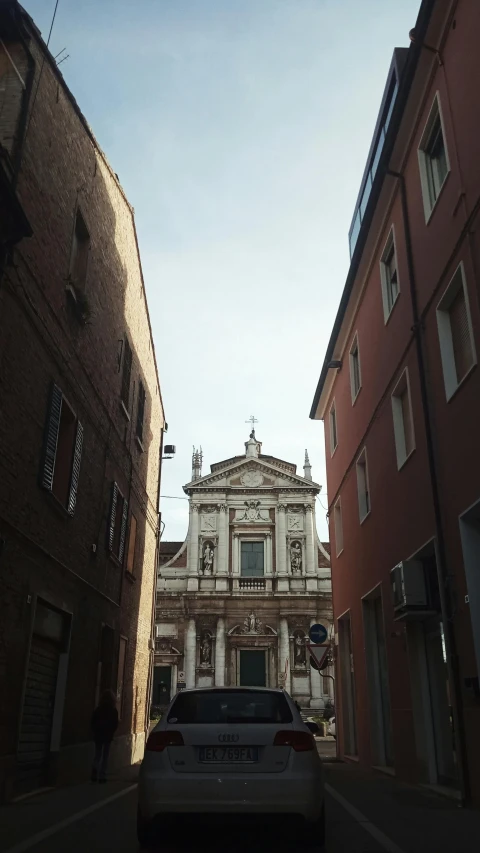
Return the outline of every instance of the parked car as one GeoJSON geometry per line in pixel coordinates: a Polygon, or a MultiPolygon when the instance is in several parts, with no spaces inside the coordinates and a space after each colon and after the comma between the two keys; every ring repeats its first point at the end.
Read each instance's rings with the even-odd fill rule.
{"type": "Polygon", "coordinates": [[[327,731],[327,735],[332,736],[336,739],[336,718],[332,717],[328,724],[327,731]]]}
{"type": "Polygon", "coordinates": [[[143,848],[151,842],[157,820],[175,814],[284,815],[303,818],[305,842],[323,846],[325,829],[323,771],[313,735],[319,730],[316,723],[304,723],[293,701],[285,691],[278,689],[233,687],[183,690],[173,699],[162,718],[148,737],[138,785],[138,841],[143,848]]]}

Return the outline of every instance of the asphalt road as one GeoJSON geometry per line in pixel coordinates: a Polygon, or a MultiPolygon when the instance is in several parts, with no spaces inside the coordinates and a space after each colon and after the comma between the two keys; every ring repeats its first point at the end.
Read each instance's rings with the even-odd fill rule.
{"type": "MultiPolygon", "coordinates": [[[[136,791],[133,790],[104,805],[95,811],[73,822],[42,841],[18,848],[18,853],[28,850],[34,853],[96,853],[102,851],[118,853],[133,853],[139,849],[136,839],[136,791]]],[[[166,837],[160,837],[156,849],[165,853],[198,853],[205,850],[209,853],[277,853],[317,853],[318,847],[305,848],[295,837],[295,831],[285,832],[285,827],[268,825],[253,828],[240,824],[220,824],[213,822],[205,826],[190,825],[180,817],[166,837]]],[[[385,848],[378,844],[346,810],[328,794],[326,807],[327,819],[327,836],[326,853],[385,853],[385,848]]]]}

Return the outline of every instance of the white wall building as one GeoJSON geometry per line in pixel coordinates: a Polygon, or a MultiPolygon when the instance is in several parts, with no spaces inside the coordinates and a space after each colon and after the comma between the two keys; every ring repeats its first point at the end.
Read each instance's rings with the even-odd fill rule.
{"type": "Polygon", "coordinates": [[[219,685],[284,686],[303,707],[322,708],[333,699],[333,667],[320,672],[313,668],[305,644],[311,624],[319,622],[332,634],[331,572],[328,543],[321,543],[316,532],[315,501],[321,487],[312,481],[310,464],[306,453],[303,477],[297,474],[295,465],[263,453],[253,429],[243,454],[212,465],[209,475],[201,476],[201,453],[193,452],[192,481],[183,488],[190,500],[189,530],[184,543],[161,543],[157,591],[156,646],[153,704],[165,704],[180,684],[187,687],[219,685]]]}

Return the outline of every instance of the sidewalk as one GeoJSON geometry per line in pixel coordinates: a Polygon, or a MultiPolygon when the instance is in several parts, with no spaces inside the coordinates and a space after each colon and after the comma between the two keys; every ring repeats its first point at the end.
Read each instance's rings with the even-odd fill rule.
{"type": "Polygon", "coordinates": [[[136,784],[140,766],[140,764],[126,767],[111,774],[107,783],[103,785],[88,782],[69,785],[37,793],[0,807],[0,853],[2,853],[19,844],[24,840],[39,833],[79,812],[89,808],[136,784]]]}
{"type": "Polygon", "coordinates": [[[358,821],[360,817],[354,815],[354,810],[360,812],[364,819],[374,825],[399,848],[399,853],[470,853],[480,847],[480,813],[460,808],[456,801],[425,789],[400,783],[394,777],[381,773],[370,773],[350,763],[325,763],[325,779],[328,793],[341,803],[336,794],[347,801],[342,813],[349,821],[347,805],[353,806],[349,819],[358,821]]]}

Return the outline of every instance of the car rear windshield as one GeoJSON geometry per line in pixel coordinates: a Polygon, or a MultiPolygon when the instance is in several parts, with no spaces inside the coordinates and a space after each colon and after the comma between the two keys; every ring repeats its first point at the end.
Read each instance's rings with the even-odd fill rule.
{"type": "Polygon", "coordinates": [[[180,724],[248,723],[281,724],[291,723],[293,718],[288,703],[282,693],[251,691],[199,691],[190,693],[180,693],[173,704],[168,717],[168,722],[180,724]]]}

